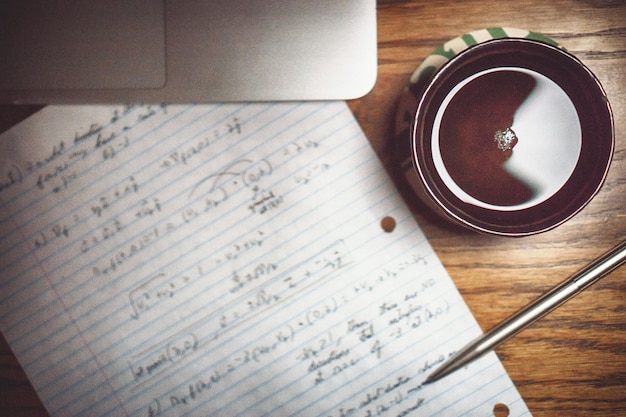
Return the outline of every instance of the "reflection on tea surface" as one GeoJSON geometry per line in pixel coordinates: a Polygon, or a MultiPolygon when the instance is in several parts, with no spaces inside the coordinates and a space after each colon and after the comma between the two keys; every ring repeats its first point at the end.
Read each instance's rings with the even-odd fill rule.
{"type": "Polygon", "coordinates": [[[445,98],[436,115],[431,139],[435,166],[446,186],[462,201],[481,207],[500,210],[517,210],[539,204],[555,194],[566,182],[574,170],[581,150],[582,138],[580,123],[575,107],[567,95],[556,83],[539,73],[522,68],[502,67],[481,72],[461,81],[445,98]]]}

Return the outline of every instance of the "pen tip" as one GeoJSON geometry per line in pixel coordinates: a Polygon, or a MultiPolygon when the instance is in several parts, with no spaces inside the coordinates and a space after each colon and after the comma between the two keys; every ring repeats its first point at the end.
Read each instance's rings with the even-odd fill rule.
{"type": "Polygon", "coordinates": [[[422,383],[422,385],[426,385],[434,382],[438,379],[437,375],[434,374],[436,373],[431,373],[422,383]]]}

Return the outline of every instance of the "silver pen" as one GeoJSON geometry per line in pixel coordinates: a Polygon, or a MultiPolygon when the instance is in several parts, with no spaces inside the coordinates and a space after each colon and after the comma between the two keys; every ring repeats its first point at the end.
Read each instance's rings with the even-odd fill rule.
{"type": "Polygon", "coordinates": [[[446,361],[425,379],[424,384],[433,382],[442,378],[487,353],[500,344],[504,342],[561,305],[626,262],[626,240],[590,264],[515,314],[486,333],[472,341],[446,361]]]}

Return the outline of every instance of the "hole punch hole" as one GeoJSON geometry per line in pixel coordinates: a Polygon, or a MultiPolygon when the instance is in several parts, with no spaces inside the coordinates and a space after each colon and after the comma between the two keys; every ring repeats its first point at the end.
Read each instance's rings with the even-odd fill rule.
{"type": "Polygon", "coordinates": [[[396,226],[396,222],[394,218],[389,216],[387,216],[382,219],[380,224],[382,228],[386,233],[390,233],[394,230],[396,226]]]}
{"type": "Polygon", "coordinates": [[[493,415],[496,417],[507,417],[510,415],[510,411],[507,405],[500,403],[498,403],[494,405],[493,411],[493,415]]]}

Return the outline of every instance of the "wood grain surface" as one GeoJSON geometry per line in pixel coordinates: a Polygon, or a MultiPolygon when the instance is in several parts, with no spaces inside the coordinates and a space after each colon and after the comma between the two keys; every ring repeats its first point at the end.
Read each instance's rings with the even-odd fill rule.
{"type": "MultiPolygon", "coordinates": [[[[626,2],[622,0],[480,1],[424,1],[386,0],[378,4],[379,77],[373,91],[361,99],[350,101],[349,105],[389,172],[394,176],[395,168],[391,154],[396,102],[410,74],[432,50],[449,39],[476,29],[499,26],[527,29],[545,34],[563,45],[594,72],[606,90],[614,113],[616,148],[609,175],[601,191],[583,211],[556,229],[530,237],[510,238],[483,235],[459,229],[439,219],[417,202],[409,190],[401,189],[415,216],[483,329],[487,330],[581,268],[589,262],[626,238],[626,2]]],[[[626,266],[614,272],[496,350],[534,416],[626,416],[626,266]]],[[[4,339],[0,337],[0,416],[48,416],[46,412],[4,339]]],[[[34,111],[36,107],[0,106],[0,132],[34,111]]]]}

